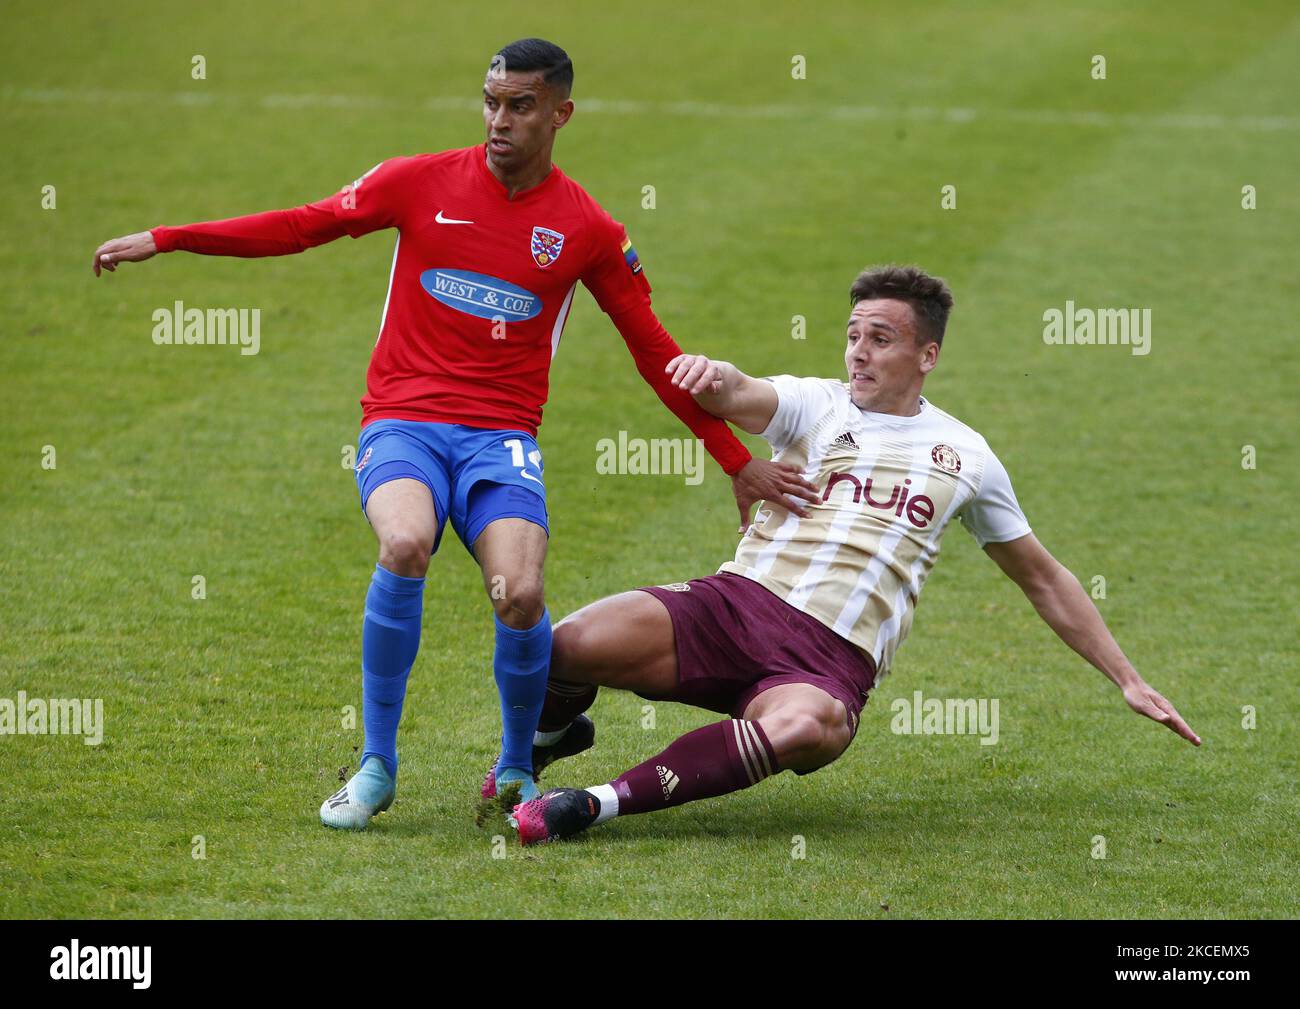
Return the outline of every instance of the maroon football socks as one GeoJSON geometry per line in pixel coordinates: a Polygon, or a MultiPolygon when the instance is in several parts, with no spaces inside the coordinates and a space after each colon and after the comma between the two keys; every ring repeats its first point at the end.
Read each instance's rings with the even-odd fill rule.
{"type": "Polygon", "coordinates": [[[537,731],[544,733],[556,733],[568,728],[577,716],[583,713],[591,707],[597,695],[596,685],[573,683],[552,679],[548,683],[537,731]]]}
{"type": "Polygon", "coordinates": [[[779,771],[775,754],[761,726],[753,721],[730,719],[702,727],[680,737],[658,755],[625,772],[607,786],[590,789],[602,802],[600,822],[612,816],[649,812],[744,789],[779,771]],[[611,797],[615,798],[614,809],[606,809],[611,797]]]}

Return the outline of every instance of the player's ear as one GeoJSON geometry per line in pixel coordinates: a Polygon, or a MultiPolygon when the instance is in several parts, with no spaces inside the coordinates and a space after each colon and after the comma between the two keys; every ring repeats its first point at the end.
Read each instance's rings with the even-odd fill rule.
{"type": "Polygon", "coordinates": [[[936,367],[940,351],[940,344],[936,341],[928,341],[922,349],[919,367],[922,374],[927,374],[936,367]]]}
{"type": "Polygon", "coordinates": [[[559,103],[555,108],[553,112],[553,126],[557,129],[562,128],[570,119],[574,111],[574,102],[570,99],[566,98],[563,102],[559,103]]]}

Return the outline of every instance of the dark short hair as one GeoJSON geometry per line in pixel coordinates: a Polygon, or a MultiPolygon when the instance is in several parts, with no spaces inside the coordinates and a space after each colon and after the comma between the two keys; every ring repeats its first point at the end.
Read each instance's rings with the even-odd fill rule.
{"type": "Polygon", "coordinates": [[[513,42],[501,49],[493,61],[494,66],[499,56],[504,62],[504,71],[540,71],[547,86],[557,91],[563,98],[567,98],[571,92],[574,75],[572,63],[566,52],[554,43],[538,38],[524,38],[513,42]]]}
{"type": "Polygon", "coordinates": [[[917,267],[889,265],[864,269],[850,287],[851,306],[865,300],[893,299],[905,301],[912,307],[918,340],[923,343],[933,341],[941,346],[949,314],[954,304],[952,293],[943,279],[930,276],[917,267]]]}

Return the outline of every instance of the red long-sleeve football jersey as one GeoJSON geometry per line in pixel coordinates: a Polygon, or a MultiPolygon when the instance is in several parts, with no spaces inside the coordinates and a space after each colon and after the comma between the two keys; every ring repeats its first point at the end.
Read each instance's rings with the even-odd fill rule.
{"type": "Polygon", "coordinates": [[[368,370],[362,425],[386,418],[462,424],[482,428],[516,428],[536,434],[549,388],[549,370],[580,280],[623,335],[642,376],[728,473],[736,473],[751,457],[725,424],[702,410],[685,392],[672,386],[663,368],[680,350],[650,308],[650,287],[624,228],[555,165],[542,183],[511,198],[487,165],[484,144],[469,148],[387,160],[328,199],[297,208],[180,227],[158,227],[152,232],[159,250],[253,257],[299,252],[347,234],[355,237],[394,227],[398,235],[379,334],[368,370]]]}

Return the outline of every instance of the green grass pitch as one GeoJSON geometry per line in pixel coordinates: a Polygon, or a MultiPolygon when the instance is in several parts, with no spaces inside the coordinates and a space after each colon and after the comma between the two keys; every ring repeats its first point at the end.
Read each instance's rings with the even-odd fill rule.
{"type": "MultiPolygon", "coordinates": [[[[103,699],[103,744],[68,736],[0,735],[0,917],[678,916],[683,917],[1292,917],[1297,916],[1297,383],[1300,19],[1291,3],[804,5],[614,3],[373,6],[332,1],[306,5],[45,4],[8,12],[0,52],[2,326],[0,695],[103,699]],[[342,712],[360,704],[360,610],[375,553],[342,452],[357,440],[358,401],[387,283],[392,235],[340,241],[297,257],[255,261],[171,255],[95,280],[89,266],[97,243],[135,230],[294,205],[327,195],[385,157],[481,141],[476,95],[489,56],[508,40],[533,33],[558,40],[575,59],[577,116],[558,138],[555,159],[630,229],[666,325],[682,345],[735,361],[752,373],[838,374],[848,281],[868,263],[914,261],[950,280],[958,302],[927,396],[986,435],[1008,467],[1035,532],[1088,587],[1105,578],[1101,611],[1136,665],[1206,740],[1199,751],[1130,712],[1111,685],[1058,642],[962,529],[952,529],[907,641],[843,759],[807,779],[786,774],[741,794],[604,826],[579,843],[526,851],[475,828],[472,805],[498,729],[488,609],[473,562],[450,536],[431,567],[422,641],[399,738],[403,761],[398,803],[363,835],[323,830],[316,813],[362,742],[342,712]],[[153,345],[151,312],[174,303],[261,308],[261,352],[153,345]],[[1044,344],[1043,312],[1065,305],[1151,308],[1152,351],[1044,344]],[[1000,740],[891,734],[891,702],[913,694],[999,699],[1000,740]],[[941,209],[941,187],[956,187],[957,209],[941,209]]],[[[726,479],[596,475],[597,440],[684,434],[637,375],[619,336],[583,290],[563,337],[542,432],[553,524],[546,591],[555,618],[609,592],[708,574],[733,552],[736,520],[726,479]]],[[[552,784],[602,783],[713,715],[663,704],[647,729],[638,697],[607,693],[596,702],[597,748],[548,772],[552,784]]]]}

